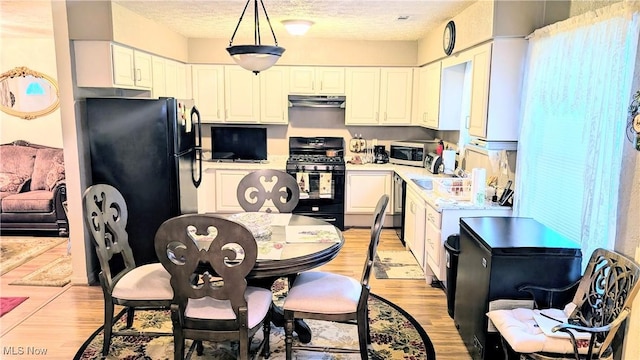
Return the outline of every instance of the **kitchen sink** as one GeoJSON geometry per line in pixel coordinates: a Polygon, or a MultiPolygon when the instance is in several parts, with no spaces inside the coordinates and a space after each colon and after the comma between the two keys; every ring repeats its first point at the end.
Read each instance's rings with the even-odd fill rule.
{"type": "Polygon", "coordinates": [[[412,178],[411,180],[418,186],[424,190],[428,190],[429,191],[433,190],[433,184],[431,179],[422,179],[412,178]]]}

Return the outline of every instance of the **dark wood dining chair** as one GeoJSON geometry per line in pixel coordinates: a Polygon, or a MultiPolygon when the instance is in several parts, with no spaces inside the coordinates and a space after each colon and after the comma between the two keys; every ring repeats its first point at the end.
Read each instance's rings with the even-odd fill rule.
{"type": "Polygon", "coordinates": [[[257,258],[257,244],[252,234],[244,225],[212,215],[189,214],[172,218],[164,222],[157,231],[155,239],[155,249],[161,263],[171,275],[171,285],[175,294],[171,307],[174,338],[174,359],[184,359],[185,339],[194,339],[198,345],[198,354],[202,353],[201,341],[237,341],[239,345],[237,359],[249,359],[250,340],[259,329],[263,328],[262,356],[268,359],[269,353],[270,317],[271,313],[272,291],[262,288],[247,286],[246,277],[254,266],[257,258]],[[197,242],[209,244],[208,248],[201,250],[197,242]],[[211,270],[199,272],[203,264],[208,265],[211,270]]]}
{"type": "Polygon", "coordinates": [[[246,212],[256,212],[260,211],[269,212],[273,212],[273,207],[280,213],[291,213],[298,204],[300,195],[300,189],[294,177],[282,171],[269,169],[264,169],[251,172],[244,177],[240,182],[237,189],[237,198],[240,205],[246,212]],[[270,200],[273,206],[270,206],[267,200],[270,200]]]}
{"type": "MultiPolygon", "coordinates": [[[[173,291],[170,285],[170,276],[160,263],[156,263],[137,266],[134,259],[129,243],[128,234],[126,230],[128,215],[127,205],[121,193],[112,186],[104,184],[96,184],[87,188],[83,195],[84,205],[84,218],[87,226],[92,236],[92,240],[101,268],[99,278],[104,298],[104,337],[102,355],[108,354],[112,336],[121,336],[138,334],[127,329],[132,327],[135,309],[159,309],[168,310],[173,296],[173,291]],[[126,328],[121,331],[113,331],[113,325],[126,311],[127,316],[126,328]],[[121,305],[126,308],[114,318],[114,305],[121,305]],[[112,266],[111,261],[124,262],[124,269],[120,270],[116,266],[112,266]]],[[[144,336],[171,336],[171,333],[145,333],[144,336]]]]}
{"type": "Polygon", "coordinates": [[[302,350],[332,352],[347,352],[360,353],[362,359],[368,359],[368,348],[371,342],[369,330],[368,301],[370,290],[369,279],[373,265],[389,199],[389,195],[382,195],[377,204],[374,214],[366,260],[362,276],[359,282],[351,277],[329,272],[309,271],[298,274],[285,299],[283,307],[285,320],[285,333],[286,359],[291,360],[294,348],[302,350]],[[293,346],[294,319],[312,319],[348,323],[357,325],[359,349],[342,349],[307,346],[293,346]]]}
{"type": "Polygon", "coordinates": [[[549,289],[532,285],[524,285],[519,289],[530,293],[535,303],[535,309],[518,308],[507,310],[493,310],[487,314],[501,336],[505,359],[541,360],[560,359],[590,360],[599,359],[613,359],[613,339],[625,319],[629,316],[634,298],[640,289],[640,266],[631,259],[614,251],[603,249],[596,249],[592,254],[584,274],[577,284],[572,284],[562,289],[549,289]],[[573,298],[568,304],[552,302],[553,300],[566,298],[562,293],[567,291],[575,291],[573,298]]]}

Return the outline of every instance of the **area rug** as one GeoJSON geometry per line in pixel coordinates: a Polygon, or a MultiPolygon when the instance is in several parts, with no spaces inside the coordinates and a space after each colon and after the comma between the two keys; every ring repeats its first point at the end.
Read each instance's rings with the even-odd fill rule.
{"type": "Polygon", "coordinates": [[[378,279],[425,279],[425,277],[422,269],[412,254],[408,251],[377,251],[376,258],[374,264],[374,276],[378,279]]]}
{"type": "Polygon", "coordinates": [[[71,257],[69,254],[58,258],[48,264],[25,276],[9,284],[14,285],[46,286],[62,287],[71,282],[72,268],[71,257]]]}
{"type": "Polygon", "coordinates": [[[29,236],[25,237],[15,236],[2,236],[0,239],[0,275],[2,275],[34,258],[50,249],[60,244],[67,242],[69,238],[53,237],[33,237],[29,236]]]}
{"type": "Polygon", "coordinates": [[[0,297],[0,317],[11,311],[23,302],[29,298],[27,297],[0,297]]]}
{"type": "MultiPolygon", "coordinates": [[[[369,301],[372,348],[369,354],[369,359],[436,359],[432,343],[423,328],[407,313],[389,301],[372,294],[369,301]]],[[[118,336],[113,338],[107,359],[173,359],[173,337],[118,336]]],[[[310,320],[305,320],[312,332],[312,340],[308,345],[332,347],[345,347],[358,348],[357,326],[352,325],[310,320]]],[[[133,323],[134,331],[155,331],[170,332],[172,327],[169,311],[137,311],[133,323]]],[[[232,343],[220,343],[204,342],[204,351],[203,356],[192,355],[192,359],[211,360],[229,360],[236,359],[236,345],[232,343]]],[[[84,343],[75,356],[73,360],[102,359],[101,352],[103,341],[103,328],[101,327],[84,343]]],[[[359,354],[322,353],[303,351],[295,351],[294,358],[300,360],[356,360],[361,358],[359,354]]],[[[285,360],[284,329],[272,326],[270,337],[271,360],[285,360]]],[[[253,339],[252,347],[255,352],[263,336],[260,330],[253,339]]],[[[117,328],[122,328],[126,322],[126,315],[116,323],[117,328]]],[[[187,340],[186,349],[193,349],[192,342],[187,340]]],[[[294,333],[294,343],[298,340],[294,333]]]]}

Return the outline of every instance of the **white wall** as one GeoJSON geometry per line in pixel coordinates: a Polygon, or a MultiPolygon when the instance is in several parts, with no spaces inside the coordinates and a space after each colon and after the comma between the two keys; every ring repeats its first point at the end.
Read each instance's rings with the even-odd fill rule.
{"type": "MultiPolygon", "coordinates": [[[[0,54],[1,74],[16,67],[24,66],[49,76],[57,81],[56,60],[56,54],[53,34],[36,37],[28,33],[23,36],[12,34],[10,38],[0,34],[1,49],[0,54]]],[[[0,143],[7,143],[16,140],[25,140],[33,143],[62,148],[62,136],[60,110],[58,109],[50,114],[31,120],[27,120],[0,112],[0,143]]]]}

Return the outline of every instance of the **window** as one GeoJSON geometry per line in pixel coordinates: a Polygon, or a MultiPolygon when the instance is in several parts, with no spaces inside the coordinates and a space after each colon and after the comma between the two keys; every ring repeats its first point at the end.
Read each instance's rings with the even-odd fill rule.
{"type": "Polygon", "coordinates": [[[628,104],[634,72],[639,30],[638,13],[632,14],[623,3],[605,8],[557,23],[536,31],[530,38],[523,97],[521,134],[518,151],[517,186],[518,191],[514,211],[514,215],[532,217],[582,245],[584,265],[592,251],[598,247],[612,248],[615,241],[619,183],[628,104]]]}

